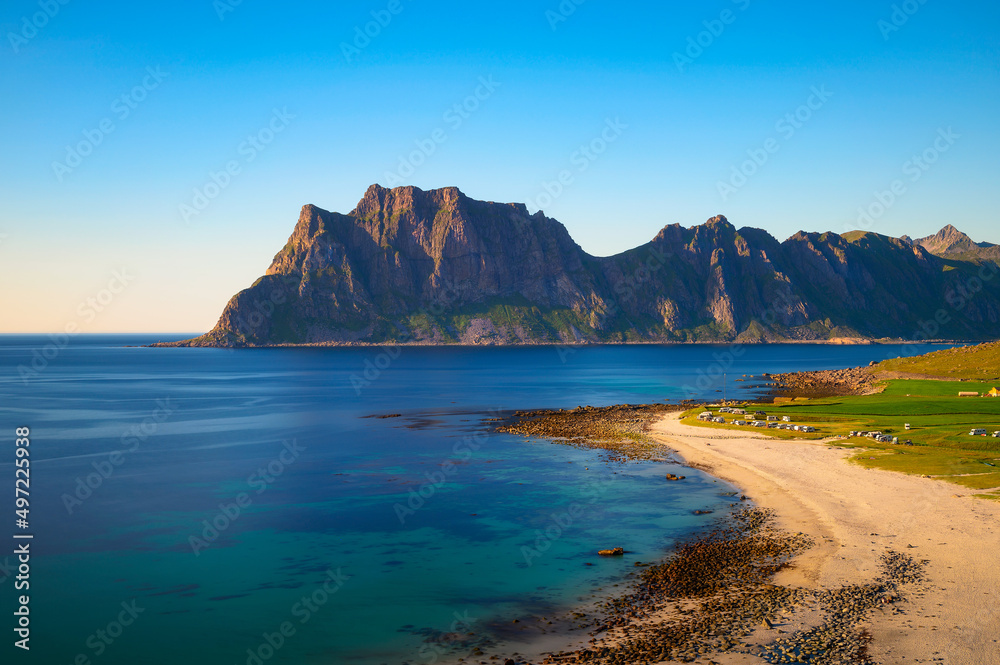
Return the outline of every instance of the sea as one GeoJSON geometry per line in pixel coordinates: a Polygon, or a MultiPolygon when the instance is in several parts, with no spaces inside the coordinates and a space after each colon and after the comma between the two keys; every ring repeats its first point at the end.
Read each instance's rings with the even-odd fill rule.
{"type": "Polygon", "coordinates": [[[188,338],[184,335],[0,335],[0,598],[3,663],[44,663],[45,665],[184,664],[390,665],[447,662],[464,655],[468,663],[517,649],[519,641],[537,639],[571,609],[623,588],[634,578],[637,562],[662,560],[678,542],[711,528],[732,506],[734,487],[667,458],[665,461],[624,463],[604,452],[493,432],[498,421],[516,410],[754,397],[766,388],[752,377],[762,373],[851,367],[912,352],[896,345],[458,347],[232,349],[148,348],[146,343],[188,338]],[[17,447],[28,447],[30,486],[16,506],[17,447]],[[627,557],[596,557],[598,548],[625,547],[627,557]],[[680,484],[663,481],[666,472],[687,476],[680,484]],[[478,645],[484,656],[467,660],[478,645]]]}

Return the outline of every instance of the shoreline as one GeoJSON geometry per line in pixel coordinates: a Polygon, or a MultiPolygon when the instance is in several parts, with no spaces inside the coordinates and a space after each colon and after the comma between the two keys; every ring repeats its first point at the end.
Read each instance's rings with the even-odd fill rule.
{"type": "MultiPolygon", "coordinates": [[[[718,632],[728,638],[720,650],[703,641],[704,651],[673,651],[676,660],[638,657],[666,635],[679,636],[678,627],[692,615],[677,612],[684,599],[667,595],[614,629],[602,632],[554,632],[521,646],[519,662],[569,663],[694,662],[723,665],[798,661],[790,654],[805,642],[820,643],[833,635],[851,648],[828,659],[819,656],[827,647],[819,647],[803,662],[886,663],[931,663],[1000,665],[1000,568],[995,564],[1000,547],[1000,503],[970,498],[975,491],[941,481],[863,467],[846,459],[857,452],[830,446],[828,440],[782,440],[757,433],[697,428],[680,422],[681,411],[644,415],[643,431],[655,450],[741,490],[756,508],[770,515],[769,537],[803,537],[813,544],[795,554],[761,587],[738,577],[722,596],[737,595],[752,604],[764,593],[781,609],[762,622],[758,603],[756,623],[719,623],[718,632]],[[903,575],[893,575],[893,563],[905,562],[903,575]]],[[[707,610],[719,601],[704,598],[699,621],[714,622],[715,612],[734,613],[731,603],[722,610],[707,610]]],[[[627,605],[638,584],[618,593],[619,605],[627,605]]],[[[588,446],[617,449],[617,442],[593,440],[588,446]]],[[[678,558],[685,545],[657,565],[667,567],[678,558]]],[[[550,438],[536,426],[526,436],[550,438]]],[[[559,419],[553,425],[563,431],[566,422],[559,419]]]]}
{"type": "MultiPolygon", "coordinates": [[[[687,464],[740,487],[758,507],[773,509],[779,528],[811,536],[816,545],[793,559],[793,566],[777,573],[774,584],[817,589],[868,583],[877,576],[877,555],[891,548],[926,561],[928,593],[909,597],[906,615],[872,614],[867,628],[873,638],[867,650],[874,661],[890,663],[943,661],[973,665],[1000,663],[1000,572],[996,562],[1000,546],[1000,507],[994,502],[970,498],[974,491],[946,482],[853,465],[846,460],[854,452],[831,447],[826,441],[780,440],[759,434],[695,428],[681,423],[678,414],[667,414],[647,430],[652,439],[676,452],[687,464]]],[[[712,655],[719,664],[765,662],[742,654],[712,655]]]]}
{"type": "MultiPolygon", "coordinates": [[[[198,337],[174,342],[157,342],[137,346],[132,348],[192,348],[240,350],[298,348],[386,348],[407,347],[452,348],[570,348],[651,346],[763,346],[796,345],[865,346],[932,345],[944,344],[959,345],[980,345],[984,340],[943,339],[937,340],[921,340],[884,338],[876,339],[843,339],[794,339],[767,341],[714,340],[692,341],[647,340],[631,342],[585,342],[567,341],[500,343],[496,344],[446,343],[428,341],[408,342],[399,341],[365,342],[358,341],[346,342],[281,343],[271,344],[191,344],[198,337]]],[[[990,339],[984,342],[997,341],[990,339]]]]}

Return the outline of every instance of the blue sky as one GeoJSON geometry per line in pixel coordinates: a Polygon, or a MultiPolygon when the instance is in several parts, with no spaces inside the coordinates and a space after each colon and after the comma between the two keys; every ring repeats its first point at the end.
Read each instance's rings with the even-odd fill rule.
{"type": "Polygon", "coordinates": [[[347,213],[371,183],[458,187],[476,199],[525,202],[564,223],[586,251],[605,256],[648,241],[667,223],[691,226],[723,213],[737,226],[763,227],[781,240],[800,230],[845,232],[859,225],[859,208],[870,211],[864,228],[889,235],[927,235],[952,222],[978,240],[999,241],[1000,8],[989,2],[835,2],[803,3],[719,0],[699,3],[513,1],[501,4],[380,0],[342,3],[209,0],[150,3],[9,0],[0,11],[0,70],[5,95],[0,110],[0,264],[4,331],[53,331],[75,322],[82,331],[203,331],[211,328],[229,297],[261,275],[289,235],[303,203],[347,213]],[[551,192],[562,171],[566,185],[553,197],[551,192]]]}

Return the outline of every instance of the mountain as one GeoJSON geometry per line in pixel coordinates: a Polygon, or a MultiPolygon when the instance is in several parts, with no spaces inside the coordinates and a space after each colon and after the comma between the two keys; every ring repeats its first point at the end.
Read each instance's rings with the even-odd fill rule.
{"type": "Polygon", "coordinates": [[[968,236],[949,224],[940,230],[937,234],[916,240],[912,242],[923,247],[936,256],[959,258],[964,260],[981,261],[985,260],[997,262],[1000,258],[1000,246],[984,242],[976,243],[968,236]]]}
{"type": "Polygon", "coordinates": [[[261,278],[231,299],[213,331],[175,346],[252,346],[286,344],[425,343],[497,344],[768,341],[931,337],[976,340],[1000,338],[1000,278],[976,263],[936,256],[920,244],[869,233],[799,233],[782,243],[760,229],[735,227],[720,215],[697,227],[666,226],[648,243],[612,257],[594,257],[581,250],[561,223],[538,212],[531,215],[523,204],[474,201],[454,187],[427,191],[408,186],[389,190],[373,184],[354,210],[345,215],[305,205],[288,241],[261,278]]]}

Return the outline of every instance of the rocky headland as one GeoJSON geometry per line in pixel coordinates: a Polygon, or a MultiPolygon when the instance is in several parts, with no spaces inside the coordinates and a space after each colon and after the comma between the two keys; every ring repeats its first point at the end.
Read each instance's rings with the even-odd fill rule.
{"type": "Polygon", "coordinates": [[[351,212],[342,214],[304,205],[290,237],[261,278],[231,299],[213,330],[200,337],[163,346],[223,346],[453,344],[480,345],[543,344],[829,341],[848,343],[912,338],[950,302],[976,285],[975,297],[963,298],[961,313],[938,331],[942,338],[961,340],[1000,339],[1000,281],[993,247],[968,242],[951,231],[917,242],[869,233],[797,233],[781,243],[761,229],[736,227],[720,214],[697,226],[665,225],[648,243],[614,256],[597,257],[584,252],[560,222],[518,204],[472,200],[454,187],[425,191],[414,187],[384,188],[373,184],[351,212]]]}

